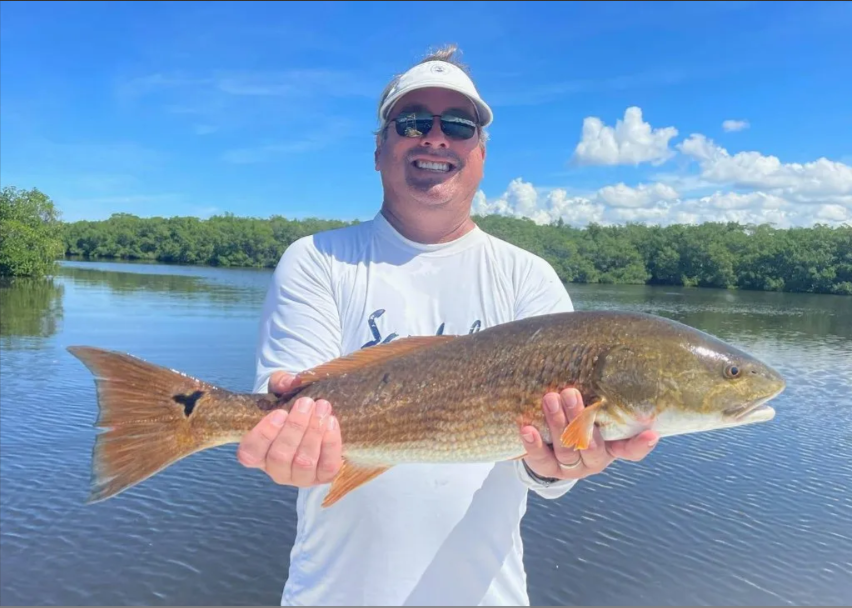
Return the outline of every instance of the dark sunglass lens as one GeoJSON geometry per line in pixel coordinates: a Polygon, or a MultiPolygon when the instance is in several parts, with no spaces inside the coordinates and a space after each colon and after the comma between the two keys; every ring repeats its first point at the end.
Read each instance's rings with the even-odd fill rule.
{"type": "MultiPolygon", "coordinates": [[[[433,116],[427,112],[402,113],[394,120],[396,131],[401,137],[420,137],[429,133],[433,124],[433,116]]],[[[476,132],[476,124],[469,119],[445,114],[441,119],[441,129],[448,138],[466,140],[474,136],[476,132]]]]}
{"type": "Polygon", "coordinates": [[[433,119],[431,115],[426,113],[406,113],[399,116],[395,119],[396,130],[399,135],[405,137],[418,137],[426,134],[431,130],[433,119]]]}
{"type": "Polygon", "coordinates": [[[442,117],[441,127],[444,133],[449,137],[456,139],[469,139],[475,135],[476,131],[476,126],[474,122],[464,118],[449,116],[442,117]]]}

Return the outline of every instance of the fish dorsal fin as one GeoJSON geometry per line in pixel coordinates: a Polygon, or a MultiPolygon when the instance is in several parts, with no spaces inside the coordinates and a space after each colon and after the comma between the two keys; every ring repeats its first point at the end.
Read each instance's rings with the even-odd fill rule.
{"type": "Polygon", "coordinates": [[[347,355],[342,356],[298,374],[297,379],[299,385],[303,386],[331,376],[337,376],[359,370],[365,367],[392,359],[414,351],[435,346],[455,339],[459,336],[449,335],[438,335],[436,336],[415,336],[397,339],[388,343],[364,348],[347,355]]]}

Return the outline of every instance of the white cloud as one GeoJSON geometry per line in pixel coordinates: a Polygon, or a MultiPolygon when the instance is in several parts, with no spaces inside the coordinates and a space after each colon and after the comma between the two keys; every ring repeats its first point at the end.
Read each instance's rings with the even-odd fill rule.
{"type": "Polygon", "coordinates": [[[744,120],[738,120],[731,119],[723,121],[722,126],[723,130],[727,132],[735,132],[743,130],[749,128],[749,122],[744,120]]]}
{"type": "MultiPolygon", "coordinates": [[[[594,222],[605,224],[636,222],[659,224],[729,221],[745,223],[770,223],[780,227],[805,226],[817,222],[831,224],[852,224],[852,167],[847,163],[821,158],[805,163],[782,162],[778,157],[755,151],[730,152],[701,133],[693,133],[675,145],[672,141],[679,133],[675,127],[655,128],[643,120],[641,108],[630,106],[615,127],[605,126],[598,117],[588,117],[583,121],[582,137],[574,152],[575,164],[613,166],[646,163],[661,165],[679,154],[684,162],[672,163],[673,170],[658,172],[644,183],[633,185],[620,182],[570,196],[565,188],[541,189],[520,178],[513,180],[502,195],[489,198],[482,192],[478,195],[473,209],[478,213],[494,213],[529,218],[542,225],[556,220],[579,226],[594,222]]],[[[727,120],[722,123],[727,132],[749,128],[746,120],[727,120]]]]}
{"type": "Polygon", "coordinates": [[[731,155],[727,150],[700,134],[692,134],[677,146],[682,153],[698,162],[701,171],[699,177],[708,182],[738,188],[753,188],[762,190],[803,203],[837,203],[849,198],[852,193],[852,166],[822,158],[806,163],[783,163],[776,156],[767,156],[755,151],[744,151],[731,155]]]}
{"type": "Polygon", "coordinates": [[[830,204],[820,205],[817,210],[815,216],[818,221],[828,223],[840,223],[852,221],[852,202],[848,202],[846,207],[839,204],[830,204]]]}
{"type": "Polygon", "coordinates": [[[587,196],[571,196],[563,189],[540,190],[521,178],[515,178],[502,195],[489,201],[481,190],[474,201],[474,212],[480,214],[495,214],[529,218],[539,224],[546,224],[561,218],[564,222],[575,225],[584,225],[592,222],[604,224],[663,220],[670,215],[678,200],[678,193],[666,184],[641,184],[635,188],[622,184],[605,187],[587,196]]]}
{"type": "Polygon", "coordinates": [[[668,127],[653,129],[649,123],[643,120],[642,111],[639,107],[628,107],[625,112],[623,120],[617,120],[615,127],[605,126],[599,117],[588,117],[584,119],[582,129],[582,138],[574,150],[574,163],[586,165],[637,165],[644,162],[659,164],[671,159],[675,152],[669,148],[669,141],[679,133],[675,127],[668,127]]]}
{"type": "Polygon", "coordinates": [[[660,201],[669,201],[676,200],[678,196],[677,191],[669,185],[661,183],[648,184],[641,184],[636,188],[629,187],[623,183],[602,188],[597,192],[598,200],[610,206],[620,208],[641,208],[660,201]]]}
{"type": "Polygon", "coordinates": [[[633,188],[622,183],[579,196],[570,196],[561,188],[542,190],[518,177],[511,182],[504,194],[490,199],[481,191],[475,196],[473,209],[476,214],[498,214],[513,217],[526,217],[542,225],[561,219],[570,225],[583,226],[592,222],[607,225],[631,222],[665,225],[676,223],[700,223],[710,221],[750,223],[771,223],[780,228],[809,225],[815,222],[831,224],[852,223],[852,199],[844,204],[832,203],[808,206],[776,194],[760,191],[746,193],[717,191],[709,195],[698,197],[683,196],[666,183],[641,184],[633,188]]]}
{"type": "MultiPolygon", "coordinates": [[[[821,158],[805,163],[784,163],[777,156],[763,154],[757,151],[743,151],[732,154],[701,133],[692,134],[671,148],[672,141],[679,132],[674,126],[655,128],[643,120],[642,110],[634,106],[626,109],[623,120],[619,120],[614,127],[604,125],[599,117],[589,116],[583,122],[581,141],[576,146],[572,160],[579,165],[637,165],[643,163],[660,165],[674,158],[679,151],[687,160],[698,162],[699,174],[669,174],[666,182],[669,186],[678,187],[690,182],[706,190],[720,188],[725,192],[731,189],[754,189],[792,202],[813,205],[837,205],[848,209],[852,195],[852,165],[821,158]]],[[[640,188],[632,202],[612,190],[619,187],[613,186],[611,190],[603,189],[598,196],[614,195],[617,201],[604,201],[613,206],[641,206],[649,187],[640,188]]],[[[722,122],[724,130],[730,132],[748,128],[749,124],[747,120],[729,119],[722,122]]],[[[838,213],[825,211],[831,218],[838,213]]]]}
{"type": "Polygon", "coordinates": [[[473,202],[473,212],[477,214],[497,214],[515,217],[527,217],[539,224],[546,224],[559,218],[569,223],[580,225],[592,222],[602,223],[603,219],[603,206],[581,196],[570,197],[565,189],[557,189],[541,192],[530,183],[516,177],[509,185],[506,191],[499,198],[488,200],[482,191],[478,192],[473,202]]]}

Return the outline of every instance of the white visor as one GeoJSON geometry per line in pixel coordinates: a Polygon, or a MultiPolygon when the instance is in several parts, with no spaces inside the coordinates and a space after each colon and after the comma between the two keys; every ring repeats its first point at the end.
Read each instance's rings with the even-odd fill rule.
{"type": "Polygon", "coordinates": [[[493,112],[480,96],[470,78],[458,67],[450,63],[442,61],[432,61],[416,65],[403,74],[391,90],[379,109],[378,117],[381,124],[386,122],[390,111],[396,101],[409,92],[420,89],[434,87],[452,90],[467,96],[476,107],[482,126],[488,126],[493,120],[493,112]]]}

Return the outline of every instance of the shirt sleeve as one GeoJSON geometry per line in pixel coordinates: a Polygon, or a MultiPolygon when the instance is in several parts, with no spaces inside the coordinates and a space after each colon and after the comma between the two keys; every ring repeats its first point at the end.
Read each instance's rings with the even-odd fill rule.
{"type": "Polygon", "coordinates": [[[545,259],[535,256],[527,266],[517,285],[515,312],[515,319],[518,320],[539,315],[562,312],[574,312],[573,304],[569,294],[553,267],[545,259]]]}
{"type": "MultiPolygon", "coordinates": [[[[515,320],[546,314],[574,311],[572,300],[563,283],[551,265],[543,259],[536,256],[532,260],[518,285],[516,296],[515,320]]],[[[523,460],[517,460],[514,464],[519,478],[523,484],[544,498],[555,499],[564,495],[576,484],[576,480],[562,480],[551,483],[543,483],[532,477],[524,466],[523,460]]]]}
{"type": "Polygon", "coordinates": [[[328,361],[341,355],[341,331],[339,310],[334,293],[328,260],[314,247],[312,237],[304,237],[291,244],[282,256],[275,270],[263,305],[256,354],[255,392],[268,392],[268,381],[272,373],[281,370],[295,374],[328,361]]]}

